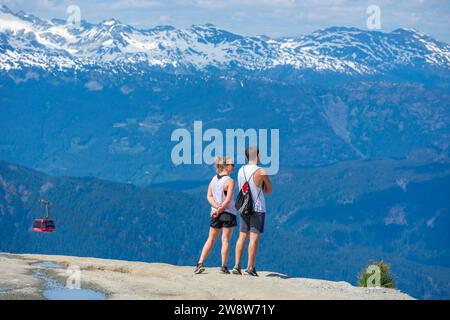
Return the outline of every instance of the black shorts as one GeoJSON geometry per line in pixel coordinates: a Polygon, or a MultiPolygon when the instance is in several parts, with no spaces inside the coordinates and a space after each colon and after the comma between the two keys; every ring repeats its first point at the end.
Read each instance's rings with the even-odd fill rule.
{"type": "Polygon", "coordinates": [[[214,228],[226,228],[235,227],[237,224],[237,220],[236,215],[225,212],[223,212],[217,217],[211,217],[210,226],[214,228]]]}
{"type": "Polygon", "coordinates": [[[262,233],[264,232],[265,218],[265,213],[260,212],[256,212],[251,215],[242,215],[241,213],[240,224],[240,232],[243,232],[248,233],[246,232],[262,233]]]}

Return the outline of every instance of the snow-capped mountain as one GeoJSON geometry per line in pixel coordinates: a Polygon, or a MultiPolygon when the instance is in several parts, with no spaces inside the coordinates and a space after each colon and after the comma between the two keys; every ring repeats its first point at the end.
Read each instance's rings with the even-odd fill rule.
{"type": "Polygon", "coordinates": [[[246,70],[266,70],[285,66],[300,70],[327,71],[351,74],[376,74],[405,66],[450,68],[450,46],[420,32],[406,29],[398,29],[389,33],[361,30],[354,28],[335,27],[317,31],[309,35],[293,38],[246,37],[228,32],[210,24],[193,26],[186,29],[177,29],[170,26],[160,26],[150,29],[137,29],[113,19],[103,21],[98,24],[92,24],[82,21],[79,28],[70,27],[64,20],[43,21],[37,17],[21,12],[15,13],[3,5],[0,9],[0,70],[19,69],[29,67],[35,67],[45,69],[82,69],[90,66],[142,70],[148,67],[159,67],[177,70],[200,70],[238,68],[246,70]]]}

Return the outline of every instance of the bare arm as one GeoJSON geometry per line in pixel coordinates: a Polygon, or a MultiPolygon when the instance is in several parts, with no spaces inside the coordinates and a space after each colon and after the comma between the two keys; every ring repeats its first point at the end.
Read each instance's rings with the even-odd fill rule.
{"type": "Polygon", "coordinates": [[[272,184],[269,177],[267,173],[264,169],[260,169],[254,173],[254,179],[255,183],[258,187],[262,188],[264,193],[267,194],[272,194],[272,184]]]}
{"type": "Polygon", "coordinates": [[[207,199],[210,204],[213,208],[218,208],[219,206],[219,205],[214,199],[212,192],[211,186],[209,184],[207,194],[207,199]]]}
{"type": "Polygon", "coordinates": [[[225,200],[221,205],[219,211],[219,213],[223,212],[228,206],[231,202],[233,198],[234,195],[235,183],[233,179],[229,179],[225,184],[224,187],[224,191],[227,191],[226,199],[225,200]]]}

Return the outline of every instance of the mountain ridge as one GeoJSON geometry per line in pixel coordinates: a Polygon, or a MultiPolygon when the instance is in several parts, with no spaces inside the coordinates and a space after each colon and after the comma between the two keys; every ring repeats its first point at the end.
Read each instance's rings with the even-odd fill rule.
{"type": "Polygon", "coordinates": [[[183,29],[178,29],[171,26],[158,26],[147,29],[138,29],[114,19],[104,20],[97,24],[92,24],[85,21],[80,22],[80,28],[74,28],[67,25],[60,19],[45,21],[37,17],[22,12],[14,13],[4,5],[0,10],[0,70],[13,70],[30,67],[35,67],[48,70],[55,69],[67,69],[84,70],[96,65],[105,69],[123,67],[130,71],[136,72],[151,68],[173,68],[178,71],[196,71],[207,72],[214,70],[268,71],[282,67],[288,67],[295,71],[333,72],[338,74],[359,75],[384,74],[401,67],[418,68],[441,68],[448,71],[450,67],[450,46],[418,31],[410,29],[397,29],[389,33],[344,27],[332,27],[318,30],[308,35],[293,37],[242,36],[217,27],[211,24],[196,25],[183,29]]]}

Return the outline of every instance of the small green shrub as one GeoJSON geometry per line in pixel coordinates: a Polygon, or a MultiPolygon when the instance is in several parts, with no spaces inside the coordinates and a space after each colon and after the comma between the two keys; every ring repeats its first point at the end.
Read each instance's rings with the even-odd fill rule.
{"type": "Polygon", "coordinates": [[[390,271],[390,266],[383,261],[374,261],[369,263],[365,269],[359,274],[358,280],[359,286],[364,287],[371,287],[378,286],[386,288],[395,288],[395,282],[393,277],[390,271]]]}

